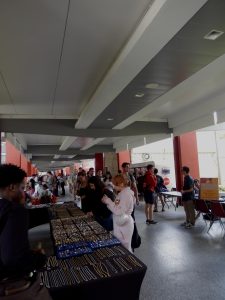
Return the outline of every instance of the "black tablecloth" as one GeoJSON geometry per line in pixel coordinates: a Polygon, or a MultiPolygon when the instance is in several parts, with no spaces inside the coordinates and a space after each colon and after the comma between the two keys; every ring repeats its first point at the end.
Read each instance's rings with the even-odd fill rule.
{"type": "Polygon", "coordinates": [[[27,208],[29,217],[29,229],[43,224],[49,223],[49,218],[48,207],[44,207],[40,208],[27,208]]]}
{"type": "Polygon", "coordinates": [[[106,278],[93,281],[73,286],[51,289],[50,293],[53,299],[54,300],[63,300],[61,299],[70,300],[74,299],[79,300],[138,300],[140,292],[141,285],[147,269],[144,265],[143,268],[139,269],[139,270],[127,273],[123,273],[110,278],[106,278]]]}

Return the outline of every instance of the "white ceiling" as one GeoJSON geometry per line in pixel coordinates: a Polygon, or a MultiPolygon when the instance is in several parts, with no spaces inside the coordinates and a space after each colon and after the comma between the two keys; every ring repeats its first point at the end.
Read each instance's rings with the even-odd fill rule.
{"type": "MultiPolygon", "coordinates": [[[[225,99],[224,77],[225,55],[219,55],[218,49],[225,53],[224,44],[219,42],[211,61],[201,67],[167,91],[166,85],[158,88],[165,89],[165,93],[146,103],[140,107],[141,97],[134,105],[125,95],[111,119],[120,114],[121,121],[110,127],[109,115],[104,114],[105,109],[114,105],[116,99],[127,87],[131,88],[133,95],[137,93],[135,79],[158,54],[163,52],[166,46],[176,36],[177,43],[182,42],[181,29],[188,28],[185,36],[186,40],[194,25],[188,22],[196,16],[200,19],[195,20],[196,32],[210,30],[214,20],[218,30],[225,30],[225,25],[222,20],[225,13],[223,0],[154,0],[69,0],[19,0],[0,0],[0,128],[5,131],[12,132],[25,151],[33,155],[28,146],[39,147],[40,151],[35,152],[34,156],[42,156],[51,155],[52,161],[36,161],[38,167],[42,169],[57,166],[68,165],[69,161],[53,163],[54,154],[67,158],[74,154],[79,158],[80,153],[89,155],[96,151],[107,151],[112,146],[116,151],[128,149],[170,136],[170,132],[178,134],[208,126],[213,124],[212,112],[218,111],[218,122],[225,121],[225,99]],[[127,126],[134,126],[129,129],[137,134],[127,136],[127,126]],[[99,116],[101,119],[101,127],[93,125],[99,116]],[[128,116],[126,111],[133,105],[133,112],[128,116]],[[43,146],[55,146],[56,152],[43,146]],[[6,118],[11,126],[1,123],[6,118]],[[43,127],[35,120],[43,119],[43,127]],[[24,120],[23,126],[18,122],[14,119],[24,120]],[[124,131],[124,135],[114,133],[124,131]],[[103,135],[102,129],[108,129],[103,135]],[[32,129],[28,126],[33,121],[32,129]],[[141,128],[145,129],[144,135],[141,128]]],[[[166,76],[173,81],[177,63],[175,54],[166,76]]],[[[161,73],[160,64],[151,70],[151,75],[161,73]]],[[[181,68],[176,76],[180,75],[187,65],[179,62],[181,68]]],[[[183,51],[190,54],[193,50],[191,44],[183,51]]],[[[212,50],[214,41],[210,41],[208,47],[212,50]]],[[[148,73],[144,79],[148,82],[148,73]]],[[[185,63],[185,52],[182,57],[185,63]]],[[[198,54],[206,55],[206,51],[198,54]]]]}

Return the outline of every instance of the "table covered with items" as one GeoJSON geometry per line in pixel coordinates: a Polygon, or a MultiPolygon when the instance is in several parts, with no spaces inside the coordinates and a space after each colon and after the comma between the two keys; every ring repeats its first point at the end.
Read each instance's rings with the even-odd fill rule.
{"type": "Polygon", "coordinates": [[[146,266],[136,257],[122,246],[119,241],[112,234],[108,232],[93,219],[83,214],[81,210],[73,204],[65,204],[61,206],[56,206],[49,208],[51,234],[53,240],[55,256],[49,256],[45,266],[41,273],[41,283],[48,288],[53,299],[99,299],[118,299],[139,299],[140,288],[146,271],[146,266]]]}

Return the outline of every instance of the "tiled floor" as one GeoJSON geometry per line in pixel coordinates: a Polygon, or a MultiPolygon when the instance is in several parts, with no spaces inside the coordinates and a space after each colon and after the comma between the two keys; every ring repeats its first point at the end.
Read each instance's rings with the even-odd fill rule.
{"type": "MultiPolygon", "coordinates": [[[[155,225],[145,225],[144,204],[143,202],[136,209],[136,220],[139,232],[142,238],[142,243],[140,248],[134,252],[148,267],[147,272],[142,285],[140,300],[145,300],[149,299],[156,300],[177,300],[218,299],[225,299],[225,240],[219,224],[215,224],[208,235],[204,221],[200,218],[197,222],[196,227],[191,229],[186,229],[180,226],[184,219],[184,213],[182,207],[175,211],[172,207],[164,212],[155,213],[155,218],[159,223],[155,225]]],[[[49,235],[46,224],[30,230],[37,233],[33,236],[33,244],[41,239],[45,242],[49,243],[49,235]]]]}

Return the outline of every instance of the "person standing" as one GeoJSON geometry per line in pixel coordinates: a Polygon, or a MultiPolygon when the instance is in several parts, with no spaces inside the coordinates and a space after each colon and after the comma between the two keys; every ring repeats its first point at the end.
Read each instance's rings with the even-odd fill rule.
{"type": "Polygon", "coordinates": [[[13,290],[12,283],[7,286],[7,281],[4,282],[2,291],[2,285],[0,292],[0,299],[22,299],[26,300],[37,299],[49,299],[47,290],[40,286],[40,282],[33,271],[41,269],[45,265],[46,259],[42,249],[31,250],[29,245],[28,236],[28,218],[27,211],[24,206],[24,180],[27,175],[21,168],[11,164],[0,165],[0,281],[7,278],[11,279],[12,281],[17,279],[18,289],[13,290]],[[27,281],[26,285],[23,283],[32,271],[34,283],[29,285],[27,281]],[[13,295],[4,297],[9,289],[13,295]],[[20,287],[20,292],[16,293],[20,287]]]}
{"type": "Polygon", "coordinates": [[[130,168],[130,164],[128,162],[124,162],[121,167],[122,167],[122,173],[123,177],[127,180],[128,186],[129,184],[132,191],[133,191],[135,196],[137,206],[138,204],[139,206],[139,199],[138,192],[137,188],[136,181],[133,175],[129,172],[130,168]]]}
{"type": "Polygon", "coordinates": [[[156,224],[157,222],[153,220],[153,216],[154,196],[154,192],[157,184],[157,180],[155,175],[154,174],[154,166],[152,165],[148,165],[147,168],[147,170],[145,174],[144,183],[144,192],[145,208],[146,220],[146,224],[156,224]]]}
{"type": "Polygon", "coordinates": [[[126,248],[132,253],[131,245],[131,241],[134,229],[134,221],[131,215],[133,211],[134,207],[134,202],[135,200],[134,193],[127,184],[127,180],[121,175],[114,176],[113,182],[115,187],[119,192],[114,203],[110,198],[108,198],[105,194],[102,199],[102,202],[106,204],[108,208],[113,214],[113,232],[114,234],[122,244],[126,248]]]}
{"type": "Polygon", "coordinates": [[[162,212],[166,211],[165,210],[164,208],[165,206],[165,202],[163,198],[162,194],[159,193],[162,192],[162,189],[166,189],[166,187],[164,185],[164,181],[162,177],[163,176],[158,175],[158,170],[156,167],[154,170],[154,175],[155,175],[157,180],[157,184],[155,190],[156,195],[155,199],[155,203],[154,212],[158,212],[158,198],[160,199],[162,207],[162,212]]]}
{"type": "Polygon", "coordinates": [[[189,167],[185,166],[182,167],[182,172],[184,176],[184,180],[183,189],[181,190],[182,196],[182,200],[186,217],[186,221],[180,225],[187,227],[185,228],[192,228],[195,224],[195,220],[194,199],[194,181],[192,177],[191,177],[189,173],[190,171],[189,167]]]}

